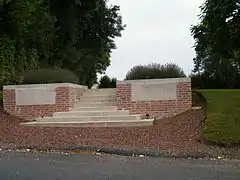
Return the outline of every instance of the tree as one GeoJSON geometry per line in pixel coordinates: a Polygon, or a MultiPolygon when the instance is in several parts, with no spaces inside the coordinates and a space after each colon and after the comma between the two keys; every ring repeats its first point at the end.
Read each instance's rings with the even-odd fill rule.
{"type": "Polygon", "coordinates": [[[117,79],[116,78],[112,78],[112,79],[108,76],[106,75],[102,77],[101,78],[99,82],[98,88],[101,88],[99,89],[104,88],[116,88],[117,79]]]}
{"type": "Polygon", "coordinates": [[[163,65],[156,63],[152,63],[154,64],[142,65],[138,65],[129,70],[127,74],[125,79],[128,80],[145,79],[149,79],[166,78],[172,78],[185,77],[184,71],[177,65],[172,63],[170,63],[163,65]]]}
{"type": "Polygon", "coordinates": [[[81,83],[90,86],[96,82],[97,78],[96,73],[104,73],[106,69],[110,64],[110,54],[112,49],[116,48],[113,38],[120,37],[122,30],[124,30],[125,25],[122,24],[122,17],[118,14],[119,8],[118,6],[107,6],[107,0],[92,0],[74,1],[64,0],[60,1],[56,0],[51,0],[51,11],[53,15],[57,17],[57,21],[56,26],[59,26],[57,33],[58,38],[56,41],[56,52],[54,59],[58,59],[58,64],[61,64],[61,67],[68,68],[78,75],[81,83]]]}
{"type": "Polygon", "coordinates": [[[40,0],[28,0],[24,1],[18,0],[6,0],[0,2],[0,31],[1,47],[4,48],[1,54],[1,67],[9,67],[7,68],[2,68],[0,72],[3,79],[1,86],[4,84],[10,84],[14,83],[22,72],[34,69],[38,69],[42,64],[48,64],[48,57],[50,53],[49,49],[52,44],[52,37],[54,30],[54,18],[48,14],[48,6],[40,0]],[[11,53],[11,58],[9,57],[8,48],[10,44],[12,44],[11,53]]]}
{"type": "Polygon", "coordinates": [[[226,87],[234,87],[235,81],[232,81],[239,75],[240,71],[240,4],[239,0],[207,0],[201,7],[200,24],[191,27],[191,31],[193,36],[195,40],[195,46],[196,56],[194,59],[194,72],[201,73],[205,74],[215,80],[221,82],[221,84],[226,84],[226,87]]]}
{"type": "Polygon", "coordinates": [[[119,6],[108,6],[106,0],[41,0],[28,0],[24,1],[18,0],[0,0],[0,40],[8,42],[1,47],[7,51],[2,53],[1,67],[9,67],[7,71],[0,70],[1,75],[4,74],[5,79],[3,83],[13,83],[12,80],[7,80],[6,77],[10,77],[9,73],[16,77],[23,72],[45,68],[67,68],[79,77],[79,83],[90,86],[97,81],[97,73],[104,73],[106,69],[110,64],[110,56],[112,49],[116,48],[114,41],[114,37],[120,37],[125,25],[122,24],[122,18],[119,14],[119,6]],[[13,45],[14,49],[12,56],[13,60],[10,61],[8,53],[13,45]],[[6,44],[13,44],[8,46],[6,44]]]}
{"type": "Polygon", "coordinates": [[[1,37],[0,38],[0,87],[1,89],[4,84],[10,84],[15,82],[16,71],[15,56],[14,58],[15,50],[15,42],[10,40],[8,37],[4,36],[3,36],[1,37]]]}

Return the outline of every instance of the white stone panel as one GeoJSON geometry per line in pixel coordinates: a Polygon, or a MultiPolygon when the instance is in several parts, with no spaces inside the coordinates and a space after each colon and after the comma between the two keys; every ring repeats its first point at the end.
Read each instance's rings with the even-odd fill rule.
{"type": "Polygon", "coordinates": [[[163,82],[157,83],[155,82],[151,83],[151,80],[150,82],[142,83],[132,83],[131,86],[132,101],[150,101],[169,100],[176,100],[177,98],[177,83],[173,83],[163,82]]]}
{"type": "Polygon", "coordinates": [[[135,80],[131,80],[117,81],[117,84],[125,84],[140,83],[178,83],[191,82],[191,78],[187,77],[183,78],[172,78],[156,79],[147,79],[135,80]]]}
{"type": "Polygon", "coordinates": [[[51,84],[37,84],[21,85],[8,85],[3,87],[3,90],[13,89],[22,88],[51,88],[66,87],[78,88],[85,89],[87,90],[88,88],[87,86],[77,85],[79,84],[65,83],[55,83],[51,84]]]}
{"type": "Polygon", "coordinates": [[[42,87],[34,88],[30,87],[32,88],[17,88],[15,89],[16,95],[16,105],[38,105],[51,104],[55,104],[56,102],[56,94],[55,87],[42,87]]]}

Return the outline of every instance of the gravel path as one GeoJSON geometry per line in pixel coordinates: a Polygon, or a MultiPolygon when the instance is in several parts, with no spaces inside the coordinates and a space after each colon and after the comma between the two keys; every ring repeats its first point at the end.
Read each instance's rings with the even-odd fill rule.
{"type": "MultiPolygon", "coordinates": [[[[28,127],[20,126],[19,123],[24,121],[24,120],[7,114],[7,113],[0,109],[0,120],[1,124],[0,129],[0,148],[9,147],[9,148],[22,146],[24,147],[44,149],[56,149],[60,147],[79,147],[88,146],[112,148],[146,149],[150,149],[154,150],[167,152],[176,155],[184,153],[204,153],[206,152],[218,156],[222,155],[227,156],[231,155],[232,151],[229,152],[222,149],[210,148],[207,146],[198,142],[202,132],[202,123],[204,119],[204,113],[200,110],[187,112],[173,118],[169,119],[156,121],[155,125],[151,127],[123,128],[64,128],[28,127]]],[[[234,156],[239,155],[239,151],[237,151],[234,156]]]]}

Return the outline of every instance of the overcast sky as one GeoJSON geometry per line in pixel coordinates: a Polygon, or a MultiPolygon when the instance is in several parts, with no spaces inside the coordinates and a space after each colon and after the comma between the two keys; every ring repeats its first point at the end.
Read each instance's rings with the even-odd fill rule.
{"type": "Polygon", "coordinates": [[[191,72],[193,65],[192,61],[195,53],[192,47],[194,43],[190,33],[190,26],[195,25],[198,21],[198,15],[200,12],[199,7],[205,0],[109,0],[109,4],[120,5],[120,12],[123,17],[123,21],[127,26],[123,32],[122,37],[115,40],[117,47],[117,49],[113,51],[111,59],[111,65],[107,70],[106,74],[111,77],[115,77],[119,80],[123,79],[129,69],[136,65],[155,62],[163,64],[170,62],[176,63],[183,68],[187,75],[191,72]]]}

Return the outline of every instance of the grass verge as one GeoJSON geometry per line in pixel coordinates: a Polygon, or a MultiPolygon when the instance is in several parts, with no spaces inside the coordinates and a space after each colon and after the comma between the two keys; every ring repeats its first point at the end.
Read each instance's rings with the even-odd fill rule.
{"type": "Polygon", "coordinates": [[[204,129],[203,138],[205,141],[217,144],[224,145],[234,145],[240,143],[240,90],[197,90],[203,94],[207,101],[207,116],[204,129]]]}

